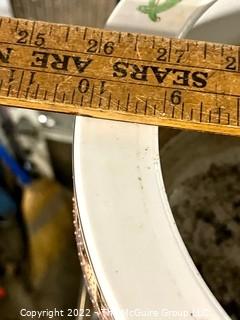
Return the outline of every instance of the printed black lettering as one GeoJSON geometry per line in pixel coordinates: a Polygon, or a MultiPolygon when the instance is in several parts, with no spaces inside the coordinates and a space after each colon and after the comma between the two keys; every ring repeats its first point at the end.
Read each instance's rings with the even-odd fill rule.
{"type": "Polygon", "coordinates": [[[226,67],[226,69],[236,71],[237,69],[237,61],[236,57],[228,56],[227,55],[226,60],[228,63],[226,67]]]}
{"type": "Polygon", "coordinates": [[[173,81],[173,83],[174,85],[189,86],[189,76],[191,73],[191,71],[185,70],[180,70],[174,69],[173,72],[173,74],[177,74],[176,80],[173,81]]]}
{"type": "Polygon", "coordinates": [[[199,88],[203,88],[207,86],[208,73],[204,72],[194,72],[192,75],[193,82],[193,86],[199,88]]]}
{"type": "Polygon", "coordinates": [[[57,54],[52,54],[52,56],[55,60],[55,61],[51,63],[51,67],[56,70],[58,70],[67,71],[68,69],[68,63],[70,56],[64,55],[62,56],[64,57],[61,57],[57,54]]]}
{"type": "Polygon", "coordinates": [[[130,65],[132,66],[134,71],[130,73],[132,79],[136,80],[147,81],[147,72],[149,67],[148,66],[144,66],[138,67],[138,66],[134,64],[130,65]]]}
{"type": "Polygon", "coordinates": [[[129,64],[124,62],[119,61],[117,62],[113,65],[113,68],[115,72],[113,72],[113,75],[114,77],[123,78],[127,76],[127,71],[126,69],[128,68],[129,64]]]}
{"type": "Polygon", "coordinates": [[[89,39],[88,43],[89,45],[89,49],[88,47],[87,52],[92,53],[93,53],[97,52],[98,48],[98,41],[94,39],[89,39]]]}
{"type": "Polygon", "coordinates": [[[79,72],[80,73],[84,72],[85,70],[88,66],[93,60],[92,59],[88,59],[84,61],[79,58],[81,57],[72,57],[76,67],[77,67],[77,69],[79,72]]]}
{"type": "Polygon", "coordinates": [[[43,68],[47,68],[49,53],[37,51],[33,51],[33,52],[32,56],[35,57],[36,55],[36,59],[35,62],[32,62],[31,66],[36,67],[43,68]]]}
{"type": "Polygon", "coordinates": [[[176,105],[180,104],[182,99],[181,92],[182,91],[176,90],[172,92],[171,97],[171,103],[175,105],[176,105]]]}
{"type": "Polygon", "coordinates": [[[165,79],[170,72],[172,72],[172,69],[168,68],[167,68],[163,71],[158,68],[160,67],[152,66],[151,67],[151,68],[156,78],[160,84],[164,82],[165,79]]]}
{"type": "Polygon", "coordinates": [[[79,82],[78,88],[81,93],[85,93],[89,90],[90,84],[88,79],[81,79],[79,82]]]}
{"type": "Polygon", "coordinates": [[[40,47],[40,46],[44,45],[45,41],[45,37],[44,39],[45,33],[43,33],[39,32],[36,37],[36,39],[34,43],[35,45],[40,47]]]}
{"type": "Polygon", "coordinates": [[[4,51],[3,53],[1,49],[0,54],[0,58],[1,62],[5,63],[9,63],[9,60],[11,53],[13,50],[12,48],[7,48],[5,54],[4,51]]]}
{"type": "Polygon", "coordinates": [[[108,42],[104,45],[103,49],[104,53],[109,55],[113,53],[114,49],[114,42],[110,42],[112,41],[108,42]]]}
{"type": "Polygon", "coordinates": [[[26,30],[20,30],[18,33],[18,34],[20,37],[17,41],[17,43],[24,44],[28,43],[27,42],[27,39],[29,35],[28,31],[26,30]]]}
{"type": "Polygon", "coordinates": [[[168,53],[166,48],[158,48],[159,57],[158,55],[157,60],[159,61],[166,62],[167,60],[167,53],[168,53]]]}

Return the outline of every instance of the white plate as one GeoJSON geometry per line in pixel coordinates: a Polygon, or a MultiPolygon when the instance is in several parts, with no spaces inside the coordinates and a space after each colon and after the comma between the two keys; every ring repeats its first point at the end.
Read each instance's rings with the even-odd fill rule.
{"type": "MultiPolygon", "coordinates": [[[[149,319],[171,319],[175,318],[216,320],[229,318],[211,293],[195,267],[183,243],[178,231],[167,200],[160,167],[158,141],[158,127],[123,123],[78,117],[76,121],[74,143],[74,170],[76,198],[83,232],[87,248],[100,288],[108,306],[115,314],[115,319],[146,318],[146,311],[149,319]]],[[[215,27],[213,20],[216,24],[223,19],[230,21],[224,25],[233,39],[237,38],[238,31],[232,27],[232,15],[236,16],[236,12],[240,16],[240,5],[232,0],[219,0],[201,22],[195,31],[195,37],[207,38],[215,27]],[[229,9],[225,11],[226,4],[229,9]],[[203,35],[200,30],[205,30],[203,35]]],[[[126,24],[132,30],[144,30],[143,22],[145,18],[144,13],[141,20],[134,18],[135,10],[131,5],[137,1],[128,0],[121,3],[115,11],[109,21],[108,28],[126,29],[126,24]],[[127,13],[128,17],[119,23],[118,17],[127,13]]],[[[148,31],[161,34],[161,24],[156,21],[155,28],[148,31]]],[[[194,20],[203,8],[199,9],[191,13],[194,20]]],[[[184,31],[185,27],[177,27],[176,36],[184,31]]],[[[172,17],[169,10],[169,15],[165,17],[170,25],[172,17]]],[[[219,35],[227,33],[219,31],[218,40],[222,40],[219,35]]],[[[195,5],[205,2],[194,0],[195,5]]],[[[187,0],[182,1],[187,7],[187,0]]],[[[138,3],[148,3],[146,0],[138,3]]]]}

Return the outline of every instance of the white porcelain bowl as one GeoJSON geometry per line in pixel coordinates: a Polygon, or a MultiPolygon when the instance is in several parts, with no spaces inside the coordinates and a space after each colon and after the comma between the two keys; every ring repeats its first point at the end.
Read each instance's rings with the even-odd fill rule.
{"type": "MultiPolygon", "coordinates": [[[[229,318],[210,291],[193,263],[180,236],[170,209],[164,187],[160,165],[158,128],[156,127],[77,117],[74,138],[74,167],[75,193],[80,222],[87,252],[102,294],[108,307],[114,312],[115,319],[145,318],[154,319],[203,319],[216,320],[229,318]]],[[[238,25],[240,14],[240,2],[235,0],[218,0],[205,14],[190,34],[191,38],[232,42],[237,42],[240,31],[238,25]]],[[[137,3],[148,3],[143,0],[139,1],[123,0],[116,9],[109,20],[107,27],[135,31],[144,31],[168,34],[167,25],[171,25],[171,19],[178,17],[176,6],[174,15],[163,13],[161,20],[166,20],[162,30],[160,24],[147,21],[144,15],[134,11],[137,3]]],[[[188,26],[204,11],[205,6],[197,7],[202,4],[207,6],[210,1],[184,0],[179,3],[179,9],[190,14],[184,16],[170,33],[171,37],[185,34],[188,26]]]]}

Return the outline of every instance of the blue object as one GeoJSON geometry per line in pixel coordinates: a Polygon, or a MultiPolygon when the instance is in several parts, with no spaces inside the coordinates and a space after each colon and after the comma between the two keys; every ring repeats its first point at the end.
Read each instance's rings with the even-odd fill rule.
{"type": "Polygon", "coordinates": [[[0,144],[0,160],[2,160],[5,165],[9,168],[16,177],[20,184],[25,185],[29,184],[32,180],[30,176],[23,170],[12,156],[13,155],[10,155],[4,146],[0,144]]]}
{"type": "Polygon", "coordinates": [[[0,189],[0,218],[4,219],[4,220],[8,218],[11,215],[15,215],[17,210],[17,207],[13,199],[1,188],[0,189]]]}

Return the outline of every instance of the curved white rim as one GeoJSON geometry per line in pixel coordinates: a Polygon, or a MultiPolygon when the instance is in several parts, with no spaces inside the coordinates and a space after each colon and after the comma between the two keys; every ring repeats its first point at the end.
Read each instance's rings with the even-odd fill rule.
{"type": "Polygon", "coordinates": [[[181,239],[168,203],[163,182],[159,159],[158,138],[158,128],[149,126],[122,123],[79,117],[76,121],[74,143],[74,170],[76,198],[86,243],[97,278],[104,296],[109,307],[114,313],[115,319],[146,318],[146,311],[150,319],[173,319],[173,312],[186,312],[185,317],[189,319],[221,319],[230,319],[216,300],[199,274],[181,239]],[[202,315],[197,314],[198,310],[202,315]],[[151,312],[156,312],[154,316],[151,312]]]}

